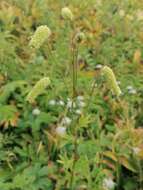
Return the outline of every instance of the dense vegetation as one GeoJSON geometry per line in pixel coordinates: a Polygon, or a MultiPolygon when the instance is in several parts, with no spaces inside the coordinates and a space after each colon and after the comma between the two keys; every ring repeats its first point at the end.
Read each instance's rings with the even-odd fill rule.
{"type": "Polygon", "coordinates": [[[46,0],[0,0],[0,190],[143,190],[143,52],[143,0],[46,0]]]}

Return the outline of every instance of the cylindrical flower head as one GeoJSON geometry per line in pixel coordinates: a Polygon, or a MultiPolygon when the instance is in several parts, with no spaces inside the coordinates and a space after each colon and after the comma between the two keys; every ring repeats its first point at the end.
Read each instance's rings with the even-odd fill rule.
{"type": "Polygon", "coordinates": [[[43,92],[48,85],[49,87],[50,81],[51,80],[47,77],[46,77],[44,78],[43,78],[37,82],[33,88],[29,93],[26,98],[27,101],[31,103],[33,103],[37,96],[43,93],[43,92]]]}
{"type": "Polygon", "coordinates": [[[102,72],[105,77],[107,84],[109,89],[111,89],[113,93],[117,96],[120,96],[121,95],[121,91],[116,80],[116,78],[111,68],[107,66],[104,66],[101,72],[102,72]]]}
{"type": "Polygon", "coordinates": [[[46,40],[48,39],[51,34],[51,30],[45,25],[41,26],[39,26],[36,30],[34,34],[31,38],[30,43],[29,42],[30,47],[37,49],[41,47],[41,46],[45,41],[46,40]]]}
{"type": "Polygon", "coordinates": [[[64,7],[63,9],[62,7],[61,14],[63,18],[69,20],[73,20],[73,15],[71,11],[68,7],[64,7]]]}

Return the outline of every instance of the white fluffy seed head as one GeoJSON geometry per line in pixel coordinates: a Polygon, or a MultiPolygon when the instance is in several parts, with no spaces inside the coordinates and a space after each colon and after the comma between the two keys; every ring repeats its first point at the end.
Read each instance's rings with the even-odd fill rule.
{"type": "Polygon", "coordinates": [[[58,103],[58,105],[63,106],[66,104],[61,100],[59,100],[58,103]]]}
{"type": "Polygon", "coordinates": [[[128,93],[133,95],[137,94],[137,91],[134,89],[132,89],[128,91],[128,93]]]}
{"type": "Polygon", "coordinates": [[[55,131],[56,131],[56,134],[61,137],[64,137],[66,134],[66,128],[61,126],[58,126],[55,131]]]}
{"type": "Polygon", "coordinates": [[[127,86],[127,90],[133,90],[134,89],[133,86],[127,86]]]}
{"type": "Polygon", "coordinates": [[[82,111],[78,109],[76,111],[75,109],[75,113],[78,115],[81,115],[82,113],[82,111]]]}
{"type": "Polygon", "coordinates": [[[53,106],[56,105],[56,100],[50,100],[49,103],[49,105],[53,106]]]}
{"type": "Polygon", "coordinates": [[[95,67],[95,69],[101,69],[103,66],[101,64],[97,64],[95,67]]]}
{"type": "Polygon", "coordinates": [[[34,116],[38,116],[41,112],[38,108],[34,108],[36,109],[33,109],[32,113],[34,116]]]}
{"type": "Polygon", "coordinates": [[[69,117],[63,117],[61,123],[61,125],[66,126],[70,125],[72,121],[69,117]]]}
{"type": "Polygon", "coordinates": [[[140,153],[141,149],[138,147],[133,147],[132,149],[135,155],[138,155],[140,153]]]}
{"type": "Polygon", "coordinates": [[[84,100],[84,96],[77,96],[77,100],[79,101],[83,101],[84,100]]]}
{"type": "Polygon", "coordinates": [[[82,108],[86,106],[85,102],[81,101],[79,101],[78,104],[78,106],[82,108]]]}
{"type": "Polygon", "coordinates": [[[115,182],[110,178],[105,178],[103,181],[103,188],[106,190],[113,190],[115,186],[115,182]]]}
{"type": "Polygon", "coordinates": [[[71,101],[73,100],[68,99],[67,106],[67,108],[71,109],[69,108],[75,108],[76,106],[75,102],[71,101]]]}

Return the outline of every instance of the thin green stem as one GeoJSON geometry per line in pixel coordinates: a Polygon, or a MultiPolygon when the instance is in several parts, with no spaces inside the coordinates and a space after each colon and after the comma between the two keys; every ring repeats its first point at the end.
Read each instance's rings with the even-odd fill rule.
{"type": "Polygon", "coordinates": [[[73,99],[76,95],[76,82],[77,84],[76,79],[77,74],[75,73],[77,73],[77,69],[75,68],[77,68],[76,63],[77,65],[77,59],[76,46],[73,41],[73,38],[72,41],[72,81],[73,95],[73,99]]]}
{"type": "Polygon", "coordinates": [[[137,162],[139,170],[139,181],[140,189],[138,190],[142,190],[143,184],[143,178],[142,180],[143,176],[143,174],[141,162],[137,157],[137,162]]]}
{"type": "Polygon", "coordinates": [[[119,161],[117,161],[116,168],[116,172],[117,186],[117,190],[120,190],[120,179],[121,167],[119,161]]]}
{"type": "Polygon", "coordinates": [[[96,84],[96,81],[94,79],[93,85],[91,89],[91,92],[89,94],[89,99],[87,105],[87,111],[90,106],[92,102],[91,101],[91,100],[93,96],[96,84]]]}
{"type": "Polygon", "coordinates": [[[77,159],[77,151],[78,145],[77,141],[78,139],[77,130],[79,122],[79,120],[80,116],[77,121],[77,125],[76,123],[73,133],[74,137],[74,146],[73,159],[74,159],[73,162],[71,174],[70,184],[71,190],[74,190],[73,184],[75,171],[75,167],[77,159]]]}
{"type": "Polygon", "coordinates": [[[77,135],[76,135],[74,143],[74,147],[73,160],[74,158],[73,162],[71,174],[70,184],[71,190],[73,190],[74,187],[73,186],[74,176],[75,172],[74,172],[77,159],[77,135]]]}

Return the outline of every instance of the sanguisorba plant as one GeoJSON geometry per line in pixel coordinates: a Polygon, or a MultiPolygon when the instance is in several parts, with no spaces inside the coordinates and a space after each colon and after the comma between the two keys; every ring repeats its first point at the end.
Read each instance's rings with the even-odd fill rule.
{"type": "MultiPolygon", "coordinates": [[[[25,78],[30,81],[33,87],[22,81],[14,81],[2,87],[0,94],[0,120],[1,132],[0,137],[1,145],[0,150],[1,154],[0,163],[4,172],[5,180],[1,170],[0,189],[5,190],[24,190],[28,188],[34,190],[54,190],[103,190],[120,189],[129,190],[142,190],[143,175],[142,168],[142,161],[143,157],[142,146],[142,130],[140,126],[142,125],[142,110],[139,111],[140,116],[138,118],[138,110],[141,106],[138,94],[139,89],[135,86],[127,86],[129,90],[125,90],[127,76],[136,78],[135,82],[140,83],[137,79],[135,73],[141,72],[142,62],[142,47],[136,34],[137,29],[143,21],[137,23],[130,20],[134,18],[142,21],[143,15],[141,10],[135,12],[131,15],[135,2],[127,1],[121,5],[119,0],[114,0],[110,2],[102,0],[93,0],[83,3],[79,0],[71,0],[71,10],[67,7],[62,8],[59,13],[56,9],[61,7],[61,1],[43,0],[39,1],[27,0],[23,1],[13,0],[3,1],[0,7],[0,19],[2,24],[1,43],[1,59],[1,69],[7,79],[14,80],[21,78],[25,78]],[[29,43],[29,48],[25,48],[25,35],[30,29],[34,29],[36,26],[37,28],[29,43]],[[21,72],[23,76],[17,71],[17,76],[14,76],[17,70],[11,69],[21,62],[26,63],[30,60],[26,67],[27,74],[23,73],[25,66],[21,64],[21,72]],[[126,74],[121,76],[121,81],[118,82],[110,64],[126,74]],[[127,73],[128,65],[136,72],[131,76],[131,72],[127,73]],[[23,98],[27,92],[26,105],[23,105],[23,98]],[[122,86],[124,98],[120,97],[121,93],[120,85],[122,86]],[[12,76],[7,74],[10,70],[15,71],[12,76]],[[131,101],[136,108],[127,105],[131,101]],[[12,173],[5,171],[8,165],[12,173]],[[94,81],[94,85],[89,86],[92,79],[94,81]],[[80,13],[85,5],[85,12],[80,13]],[[77,7],[72,11],[75,2],[77,7]],[[91,1],[96,5],[91,7],[91,1]],[[107,63],[109,67],[100,64],[107,63]],[[126,61],[133,64],[124,64],[126,61]],[[20,42],[14,44],[15,40],[20,42]],[[89,35],[92,43],[89,42],[89,35]],[[95,76],[95,80],[90,76],[95,76]],[[102,78],[105,82],[103,86],[102,78]],[[91,93],[87,90],[91,88],[91,93]],[[24,171],[20,172],[24,166],[24,171]]],[[[0,76],[2,86],[6,82],[0,76]]],[[[128,85],[132,85],[131,79],[128,85]]]]}
{"type": "MultiPolygon", "coordinates": [[[[69,178],[68,187],[72,189],[76,188],[75,187],[75,185],[76,177],[75,179],[77,167],[78,144],[78,140],[79,136],[78,137],[79,130],[81,123],[80,124],[80,119],[82,120],[84,116],[80,113],[78,117],[75,121],[73,127],[74,129],[70,130],[73,131],[73,141],[72,139],[73,145],[73,152],[70,169],[70,176],[67,174],[69,178]]],[[[85,40],[85,35],[83,32],[77,31],[72,38],[72,43],[71,41],[72,47],[72,56],[71,60],[72,70],[72,80],[73,92],[72,97],[74,102],[74,99],[77,95],[77,79],[78,75],[77,70],[77,66],[78,48],[80,43],[85,40]]],[[[45,41],[49,38],[51,34],[51,30],[46,26],[39,26],[31,38],[29,45],[35,51],[39,49],[45,41]]],[[[50,80],[48,77],[44,77],[38,81],[28,94],[25,100],[32,104],[35,102],[37,97],[43,93],[50,84],[50,80]]],[[[108,89],[111,90],[114,95],[118,97],[121,95],[121,91],[116,80],[116,78],[111,68],[107,66],[104,66],[101,71],[102,74],[105,78],[107,86],[108,89]]],[[[61,14],[64,19],[73,22],[74,17],[70,9],[66,7],[62,9],[61,14]]],[[[62,126],[56,128],[57,135],[58,134],[60,134],[60,138],[64,138],[66,135],[66,128],[62,126]]],[[[90,189],[94,186],[91,182],[92,181],[89,173],[88,176],[88,184],[87,188],[91,188],[90,189]]],[[[103,182],[103,189],[105,189],[107,184],[105,184],[105,179],[103,182]]],[[[87,161],[84,157],[84,163],[85,161],[89,164],[88,158],[87,161]]],[[[72,105],[71,108],[75,107],[73,102],[72,101],[72,105]]],[[[114,188],[114,182],[112,182],[112,188],[114,188]]],[[[90,169],[87,171],[90,173],[90,169]]]]}
{"type": "MultiPolygon", "coordinates": [[[[74,49],[73,54],[72,65],[73,71],[72,69],[73,74],[72,77],[73,93],[73,97],[77,95],[76,94],[77,66],[78,46],[80,42],[82,42],[85,38],[85,36],[83,32],[79,32],[75,34],[73,39],[72,40],[72,44],[74,49]]],[[[69,184],[68,186],[72,188],[70,189],[75,189],[75,184],[76,166],[78,151],[77,153],[78,139],[78,129],[80,124],[79,119],[80,121],[81,113],[76,121],[75,121],[73,142],[74,149],[73,152],[73,158],[71,168],[71,175],[69,179],[69,184]]],[[[30,47],[34,49],[35,51],[41,47],[44,42],[48,39],[51,33],[50,29],[46,26],[39,26],[32,37],[30,43],[29,42],[30,47]]],[[[50,84],[50,80],[48,77],[44,77],[38,81],[28,94],[26,98],[26,99],[30,104],[34,103],[37,97],[42,94],[45,90],[50,84]]],[[[121,95],[121,91],[118,85],[114,74],[111,68],[105,66],[101,71],[105,78],[106,79],[107,87],[110,90],[118,97],[121,95]]],[[[62,15],[64,19],[68,19],[72,21],[73,20],[73,16],[71,11],[67,8],[63,8],[62,11],[62,15]]],[[[59,134],[59,128],[60,130],[60,135],[61,133],[61,129],[63,135],[59,137],[63,138],[61,137],[65,138],[66,128],[61,126],[56,129],[57,134],[59,134]]],[[[93,185],[89,184],[88,185],[89,188],[93,187],[93,185]]],[[[104,180],[103,185],[103,189],[105,185],[105,181],[104,180]]],[[[113,188],[114,186],[114,182],[112,186],[113,188]]],[[[87,162],[89,162],[88,159],[87,162]]]]}

